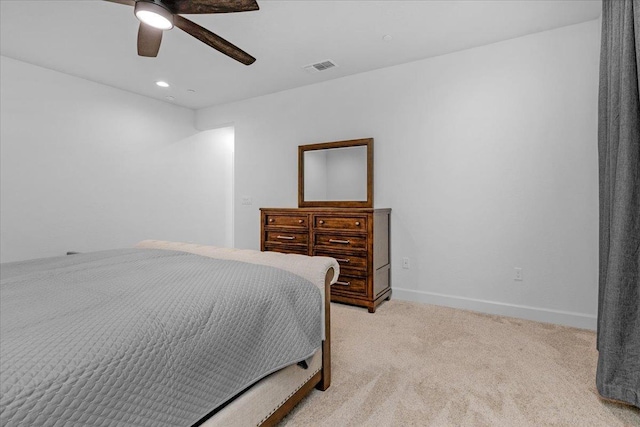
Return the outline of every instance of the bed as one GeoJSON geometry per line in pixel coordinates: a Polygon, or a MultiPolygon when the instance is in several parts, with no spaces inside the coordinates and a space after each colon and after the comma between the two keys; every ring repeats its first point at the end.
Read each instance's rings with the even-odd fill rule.
{"type": "Polygon", "coordinates": [[[126,425],[227,426],[274,425],[315,387],[323,391],[331,385],[329,287],[338,277],[339,268],[335,259],[148,240],[140,243],[134,248],[50,258],[2,265],[0,307],[0,425],[126,425]]]}

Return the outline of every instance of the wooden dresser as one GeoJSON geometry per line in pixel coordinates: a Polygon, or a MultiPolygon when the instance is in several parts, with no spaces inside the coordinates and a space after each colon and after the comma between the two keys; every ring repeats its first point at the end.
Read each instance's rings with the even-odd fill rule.
{"type": "Polygon", "coordinates": [[[377,307],[382,301],[391,297],[389,232],[390,228],[390,209],[350,208],[261,208],[261,250],[317,256],[326,256],[335,258],[340,263],[340,275],[337,283],[332,286],[331,293],[332,301],[367,307],[370,313],[374,313],[377,307]]]}

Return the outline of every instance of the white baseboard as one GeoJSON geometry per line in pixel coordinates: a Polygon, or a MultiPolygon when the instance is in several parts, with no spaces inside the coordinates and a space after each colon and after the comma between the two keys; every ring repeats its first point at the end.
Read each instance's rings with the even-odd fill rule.
{"type": "Polygon", "coordinates": [[[498,315],[513,317],[542,322],[551,323],[591,330],[596,330],[597,324],[597,316],[588,314],[519,305],[462,297],[436,293],[397,288],[393,288],[392,298],[400,300],[444,306],[498,315]]]}

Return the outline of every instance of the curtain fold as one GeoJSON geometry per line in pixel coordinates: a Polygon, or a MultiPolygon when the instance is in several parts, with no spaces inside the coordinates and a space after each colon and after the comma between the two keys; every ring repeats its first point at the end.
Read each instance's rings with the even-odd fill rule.
{"type": "Polygon", "coordinates": [[[598,138],[600,201],[600,265],[597,345],[599,353],[596,382],[599,393],[605,398],[616,400],[640,407],[640,95],[639,91],[640,69],[640,0],[603,0],[600,70],[598,138]]]}

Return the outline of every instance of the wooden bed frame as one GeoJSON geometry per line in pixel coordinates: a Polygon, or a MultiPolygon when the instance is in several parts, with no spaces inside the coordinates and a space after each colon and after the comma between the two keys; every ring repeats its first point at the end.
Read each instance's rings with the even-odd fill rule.
{"type": "Polygon", "coordinates": [[[330,292],[332,280],[334,276],[334,269],[330,268],[326,273],[325,282],[325,333],[326,337],[322,344],[322,369],[315,375],[296,392],[261,425],[265,427],[274,426],[298,404],[314,387],[319,390],[324,391],[330,386],[331,378],[331,353],[330,330],[330,292]]]}
{"type": "Polygon", "coordinates": [[[270,252],[220,248],[191,244],[160,241],[142,241],[135,247],[163,249],[183,251],[216,258],[232,259],[240,261],[273,266],[287,270],[311,280],[318,288],[321,284],[320,272],[324,277],[324,338],[321,349],[316,352],[315,358],[321,356],[321,365],[318,371],[308,379],[300,374],[309,375],[296,366],[286,368],[262,379],[234,399],[222,409],[196,425],[201,427],[234,426],[242,426],[253,425],[266,427],[275,425],[294,408],[297,404],[315,388],[324,392],[331,384],[331,342],[330,315],[331,285],[336,281],[339,274],[339,264],[334,259],[323,257],[313,257],[318,264],[318,269],[308,256],[270,252]],[[303,272],[310,273],[307,266],[313,266],[314,280],[303,272]],[[294,380],[288,372],[296,370],[298,376],[294,380]],[[299,264],[305,263],[309,265],[302,268],[299,264]],[[277,396],[276,390],[283,394],[277,396]],[[317,262],[322,259],[324,263],[317,262]]]}

